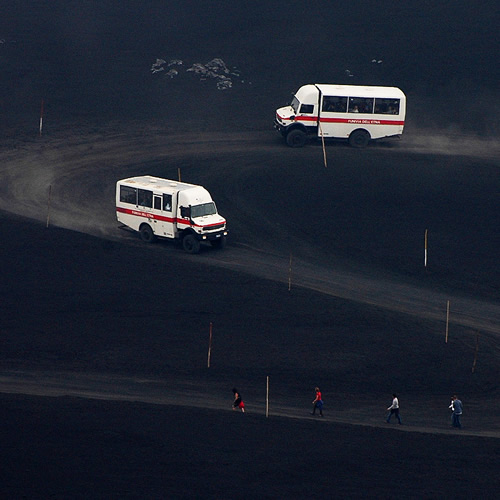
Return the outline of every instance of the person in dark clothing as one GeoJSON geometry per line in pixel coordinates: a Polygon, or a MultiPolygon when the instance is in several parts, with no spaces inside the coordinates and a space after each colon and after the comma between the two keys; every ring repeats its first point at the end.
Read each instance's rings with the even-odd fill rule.
{"type": "Polygon", "coordinates": [[[323,411],[322,413],[323,406],[323,402],[321,393],[318,387],[316,387],[315,390],[315,398],[312,403],[313,405],[313,412],[310,414],[315,415],[316,409],[320,410],[319,411],[320,416],[323,417],[323,411]]]}
{"type": "Polygon", "coordinates": [[[232,390],[234,397],[234,399],[232,409],[234,410],[241,409],[241,412],[245,413],[245,406],[241,395],[236,388],[233,388],[232,390]]]}
{"type": "Polygon", "coordinates": [[[452,426],[460,429],[462,428],[460,418],[462,414],[463,410],[463,406],[461,400],[458,399],[456,395],[455,394],[452,398],[452,405],[450,405],[450,406],[452,410],[452,416],[451,418],[452,422],[452,426]]]}

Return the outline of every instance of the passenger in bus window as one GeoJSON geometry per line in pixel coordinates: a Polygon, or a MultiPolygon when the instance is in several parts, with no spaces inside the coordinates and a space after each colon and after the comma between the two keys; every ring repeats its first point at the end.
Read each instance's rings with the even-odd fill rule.
{"type": "Polygon", "coordinates": [[[373,99],[366,99],[362,104],[362,112],[365,113],[373,113],[373,99]]]}
{"type": "Polygon", "coordinates": [[[163,194],[163,209],[164,211],[168,211],[170,212],[172,208],[172,195],[168,194],[163,194]]]}
{"type": "Polygon", "coordinates": [[[333,100],[329,97],[324,97],[322,109],[322,111],[327,112],[331,112],[335,111],[335,104],[333,100]]]}
{"type": "Polygon", "coordinates": [[[352,110],[352,112],[357,113],[359,113],[359,109],[357,105],[356,104],[352,110]]]}

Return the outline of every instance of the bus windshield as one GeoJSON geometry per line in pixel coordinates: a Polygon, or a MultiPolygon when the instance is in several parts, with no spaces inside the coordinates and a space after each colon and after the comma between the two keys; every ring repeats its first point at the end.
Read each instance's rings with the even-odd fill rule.
{"type": "Polygon", "coordinates": [[[217,213],[216,209],[215,204],[214,202],[208,202],[210,203],[206,203],[198,205],[191,206],[191,218],[202,217],[202,216],[213,215],[217,213]]]}

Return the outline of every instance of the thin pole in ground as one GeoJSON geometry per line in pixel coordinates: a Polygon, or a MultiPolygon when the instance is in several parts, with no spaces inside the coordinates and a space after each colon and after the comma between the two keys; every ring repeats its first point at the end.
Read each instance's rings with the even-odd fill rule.
{"type": "Polygon", "coordinates": [[[428,243],[428,231],[426,228],[425,232],[424,243],[424,267],[427,268],[427,261],[428,243]]]}
{"type": "Polygon", "coordinates": [[[448,343],[449,322],[450,305],[450,302],[448,299],[447,304],[446,323],[445,342],[446,343],[448,343]]]}
{"type": "Polygon", "coordinates": [[[291,291],[292,275],[292,253],[290,253],[289,265],[288,282],[288,289],[289,293],[291,291]]]}
{"type": "Polygon", "coordinates": [[[324,161],[324,165],[326,169],[327,167],[327,158],[326,154],[325,143],[321,125],[320,121],[319,123],[319,127],[322,143],[323,155],[324,161]]]}
{"type": "Polygon", "coordinates": [[[207,368],[210,368],[211,351],[212,339],[212,322],[210,322],[209,329],[209,340],[208,353],[207,368]]]}
{"type": "Polygon", "coordinates": [[[178,181],[181,182],[181,170],[179,166],[178,169],[178,181]]]}
{"type": "Polygon", "coordinates": [[[49,226],[50,216],[51,198],[51,193],[52,187],[53,186],[49,185],[48,196],[47,216],[46,224],[46,228],[50,227],[49,226]]]}
{"type": "Polygon", "coordinates": [[[268,418],[269,414],[269,376],[267,376],[266,383],[266,418],[268,418]]]}
{"type": "Polygon", "coordinates": [[[40,119],[39,124],[39,134],[40,138],[42,136],[43,122],[44,102],[44,101],[42,98],[41,103],[40,119]]]}
{"type": "Polygon", "coordinates": [[[475,369],[477,361],[478,350],[479,334],[480,333],[476,332],[476,338],[475,351],[473,363],[472,368],[472,373],[475,373],[475,369]]]}

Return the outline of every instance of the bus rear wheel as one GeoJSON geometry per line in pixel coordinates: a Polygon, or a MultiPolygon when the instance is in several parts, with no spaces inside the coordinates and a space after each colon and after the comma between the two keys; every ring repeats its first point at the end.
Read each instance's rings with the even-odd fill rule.
{"type": "Polygon", "coordinates": [[[183,237],[182,243],[184,250],[188,253],[192,254],[196,254],[199,252],[200,248],[200,243],[198,239],[192,234],[189,234],[183,237]]]}
{"type": "Polygon", "coordinates": [[[139,230],[141,239],[145,242],[149,243],[153,243],[156,239],[156,237],[153,232],[151,228],[148,224],[143,224],[140,228],[139,230]]]}
{"type": "Polygon", "coordinates": [[[287,134],[286,139],[287,144],[291,147],[302,147],[306,144],[307,140],[307,136],[305,132],[301,130],[297,129],[291,131],[287,134]]]}
{"type": "Polygon", "coordinates": [[[367,146],[371,138],[369,133],[365,130],[354,130],[349,137],[349,142],[350,146],[358,148],[363,148],[367,146]]]}

